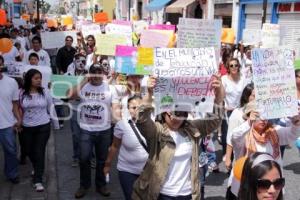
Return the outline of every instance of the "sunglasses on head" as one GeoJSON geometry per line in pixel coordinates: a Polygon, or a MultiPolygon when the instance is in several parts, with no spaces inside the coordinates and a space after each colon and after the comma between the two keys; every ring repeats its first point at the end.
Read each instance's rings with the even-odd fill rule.
{"type": "Polygon", "coordinates": [[[230,68],[236,67],[239,67],[239,65],[237,64],[232,64],[231,63],[230,68]]]}
{"type": "Polygon", "coordinates": [[[276,190],[280,190],[284,187],[285,183],[285,178],[279,178],[273,181],[273,182],[269,180],[265,179],[258,179],[257,182],[257,187],[258,189],[262,189],[266,190],[269,189],[272,184],[276,190]]]}

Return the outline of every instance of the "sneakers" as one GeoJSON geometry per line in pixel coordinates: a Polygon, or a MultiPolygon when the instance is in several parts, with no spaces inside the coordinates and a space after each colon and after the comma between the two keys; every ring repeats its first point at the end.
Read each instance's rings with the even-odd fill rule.
{"type": "Polygon", "coordinates": [[[82,187],[80,187],[75,194],[75,198],[77,199],[82,198],[87,194],[88,191],[89,190],[82,187]]]}
{"type": "Polygon", "coordinates": [[[79,160],[77,159],[73,159],[71,166],[74,167],[78,167],[79,165],[79,160]]]}
{"type": "Polygon", "coordinates": [[[97,192],[106,197],[110,196],[110,192],[106,186],[102,186],[102,187],[96,189],[97,192]]]}
{"type": "Polygon", "coordinates": [[[42,183],[36,183],[35,182],[34,187],[37,193],[38,192],[43,192],[44,190],[44,185],[43,187],[42,183]]]}

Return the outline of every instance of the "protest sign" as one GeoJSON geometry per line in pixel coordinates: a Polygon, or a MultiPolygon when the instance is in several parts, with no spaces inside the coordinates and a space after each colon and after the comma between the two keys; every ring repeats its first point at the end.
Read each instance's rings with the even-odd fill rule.
{"type": "Polygon", "coordinates": [[[154,31],[149,30],[145,30],[141,32],[140,43],[142,47],[154,48],[155,47],[167,47],[169,43],[170,39],[168,35],[154,31]]]}
{"type": "Polygon", "coordinates": [[[13,77],[18,77],[23,78],[23,77],[25,70],[25,64],[22,62],[9,62],[11,63],[7,63],[6,62],[5,67],[7,67],[7,75],[13,77]]]}
{"type": "Polygon", "coordinates": [[[230,44],[234,44],[235,38],[235,34],[234,29],[230,28],[222,28],[222,32],[221,41],[223,43],[230,44]]]}
{"type": "Polygon", "coordinates": [[[125,36],[124,35],[114,34],[97,34],[96,37],[96,45],[97,51],[96,53],[100,55],[109,55],[114,56],[115,54],[116,46],[119,45],[127,45],[127,40],[125,36]]]}
{"type": "Polygon", "coordinates": [[[108,14],[107,12],[98,12],[100,13],[95,13],[94,16],[94,22],[99,23],[107,23],[109,21],[108,14]]]}
{"type": "Polygon", "coordinates": [[[294,70],[293,51],[289,49],[282,48],[266,49],[259,49],[257,48],[252,50],[251,54],[252,60],[253,79],[255,87],[255,98],[258,110],[262,119],[267,119],[282,118],[290,116],[298,115],[297,95],[296,88],[296,83],[294,70]]]}
{"type": "Polygon", "coordinates": [[[175,32],[176,26],[176,25],[159,24],[155,24],[157,25],[149,25],[148,29],[161,30],[173,30],[171,31],[175,32]]]}
{"type": "Polygon", "coordinates": [[[0,25],[5,26],[7,22],[7,17],[5,9],[0,9],[0,25]]]}
{"type": "Polygon", "coordinates": [[[262,48],[269,48],[278,47],[280,44],[280,25],[276,24],[272,24],[266,23],[262,25],[264,26],[263,27],[261,32],[262,48]]]}
{"type": "Polygon", "coordinates": [[[81,31],[84,38],[85,38],[89,35],[92,35],[101,34],[101,30],[99,25],[97,24],[82,24],[81,27],[81,31]]]}
{"type": "Polygon", "coordinates": [[[51,96],[54,98],[67,98],[67,96],[66,94],[68,90],[74,86],[79,84],[82,80],[85,77],[81,76],[77,76],[59,75],[52,75],[51,78],[51,96]]]}
{"type": "Polygon", "coordinates": [[[69,15],[62,15],[61,18],[61,22],[63,26],[72,26],[73,24],[73,17],[69,15]]]}
{"type": "Polygon", "coordinates": [[[43,48],[46,49],[60,48],[64,46],[65,46],[65,37],[68,36],[72,36],[73,40],[73,44],[71,44],[75,47],[77,44],[77,36],[76,31],[61,31],[57,32],[41,32],[41,36],[43,48]]]}
{"type": "Polygon", "coordinates": [[[210,76],[214,74],[218,71],[218,67],[216,61],[215,55],[215,51],[213,47],[207,48],[154,48],[154,74],[158,76],[168,77],[181,76],[195,76],[195,77],[199,76],[203,77],[206,76],[210,76]]]}
{"type": "Polygon", "coordinates": [[[15,27],[23,26],[23,27],[27,25],[27,24],[26,20],[23,19],[13,18],[12,21],[15,27]]]}
{"type": "Polygon", "coordinates": [[[127,45],[133,46],[132,45],[132,28],[131,26],[115,24],[107,24],[105,28],[106,34],[117,34],[125,36],[127,41],[127,45]]]}
{"type": "Polygon", "coordinates": [[[148,23],[145,21],[142,20],[138,21],[134,21],[133,24],[133,31],[138,34],[140,34],[140,33],[148,28],[148,23]]]}
{"type": "Polygon", "coordinates": [[[132,25],[131,21],[117,20],[113,20],[112,23],[113,24],[125,25],[130,26],[132,25]]]}
{"type": "Polygon", "coordinates": [[[243,44],[246,45],[258,45],[261,41],[261,30],[259,29],[244,29],[243,32],[243,37],[242,35],[243,39],[241,40],[243,40],[243,44]]]}
{"type": "Polygon", "coordinates": [[[51,18],[47,19],[47,27],[49,28],[54,27],[52,28],[57,28],[58,26],[57,20],[55,19],[49,19],[51,18]]]}
{"type": "Polygon", "coordinates": [[[221,42],[221,38],[222,20],[208,20],[200,19],[184,18],[180,18],[179,20],[178,31],[178,36],[177,47],[182,48],[194,48],[209,47],[213,47],[217,50],[218,49],[220,49],[221,42]]]}
{"type": "Polygon", "coordinates": [[[153,65],[154,63],[154,61],[153,48],[149,48],[139,47],[138,50],[138,56],[137,63],[140,65],[153,65]]]}
{"type": "Polygon", "coordinates": [[[210,90],[211,82],[212,81],[211,77],[189,77],[158,77],[154,91],[156,114],[162,113],[163,112],[176,110],[176,111],[212,112],[214,103],[214,94],[212,90],[210,90]]]}

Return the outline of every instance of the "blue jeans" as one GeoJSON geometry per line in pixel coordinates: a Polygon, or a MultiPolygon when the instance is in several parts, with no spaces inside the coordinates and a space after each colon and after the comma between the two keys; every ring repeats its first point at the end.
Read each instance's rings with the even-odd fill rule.
{"type": "Polygon", "coordinates": [[[130,172],[119,171],[119,178],[120,184],[121,186],[126,200],[131,200],[131,197],[133,189],[134,182],[136,181],[139,176],[140,175],[129,173],[130,172]]]}
{"type": "Polygon", "coordinates": [[[9,179],[13,179],[17,177],[18,175],[18,164],[17,153],[16,140],[16,136],[12,127],[8,127],[10,128],[0,129],[0,142],[2,146],[4,153],[4,163],[5,167],[4,168],[4,172],[7,178],[9,179]]]}
{"type": "Polygon", "coordinates": [[[72,117],[70,121],[70,126],[72,133],[73,152],[73,159],[79,159],[80,153],[80,147],[79,143],[80,139],[80,127],[78,123],[77,116],[77,112],[75,111],[73,111],[73,113],[72,117]]]}
{"type": "Polygon", "coordinates": [[[104,165],[108,154],[109,147],[111,143],[111,129],[109,129],[102,131],[91,132],[86,130],[81,129],[80,138],[80,185],[86,189],[90,188],[91,184],[91,166],[90,162],[92,155],[93,150],[95,147],[96,163],[96,172],[95,183],[96,187],[101,187],[106,185],[106,181],[105,176],[103,172],[104,165]]]}

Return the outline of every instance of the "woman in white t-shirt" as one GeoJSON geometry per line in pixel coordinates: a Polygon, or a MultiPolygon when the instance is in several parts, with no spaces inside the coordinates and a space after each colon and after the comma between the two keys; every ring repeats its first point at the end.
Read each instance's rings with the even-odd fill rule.
{"type": "Polygon", "coordinates": [[[30,69],[25,75],[24,81],[24,85],[23,89],[20,94],[20,106],[22,111],[23,121],[22,123],[26,153],[29,157],[32,163],[34,171],[33,178],[33,182],[35,190],[38,192],[44,191],[43,182],[42,177],[43,177],[45,161],[45,153],[47,142],[49,138],[51,129],[50,126],[50,121],[53,120],[55,129],[59,129],[57,118],[53,103],[52,98],[49,91],[41,87],[42,79],[42,73],[35,69],[30,69]]]}
{"type": "Polygon", "coordinates": [[[230,116],[233,110],[239,106],[239,102],[242,94],[242,92],[247,83],[243,77],[240,72],[241,68],[241,66],[237,58],[233,58],[228,61],[226,68],[227,67],[228,74],[223,76],[222,77],[222,83],[224,87],[225,91],[225,101],[226,119],[223,120],[221,127],[221,140],[223,151],[223,155],[225,155],[226,151],[226,141],[228,126],[228,119],[230,116]]]}
{"type": "Polygon", "coordinates": [[[118,160],[117,168],[119,172],[119,180],[126,200],[131,200],[131,196],[134,182],[142,171],[149,155],[143,145],[146,145],[146,141],[135,126],[134,124],[137,116],[137,108],[140,106],[142,98],[140,96],[134,95],[128,99],[128,109],[131,117],[130,121],[124,118],[115,125],[113,142],[109,152],[108,157],[105,163],[104,174],[108,174],[111,168],[112,161],[120,148],[118,160]]]}

